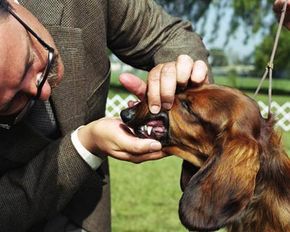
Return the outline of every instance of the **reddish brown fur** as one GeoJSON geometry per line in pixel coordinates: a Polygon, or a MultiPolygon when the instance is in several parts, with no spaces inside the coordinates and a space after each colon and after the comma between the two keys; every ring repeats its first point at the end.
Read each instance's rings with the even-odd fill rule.
{"type": "MultiPolygon", "coordinates": [[[[261,117],[257,104],[239,91],[230,88],[213,85],[205,85],[199,88],[192,89],[177,95],[172,109],[168,112],[170,125],[170,145],[163,150],[171,154],[184,153],[190,153],[194,158],[193,165],[184,161],[181,179],[181,185],[184,192],[180,202],[179,212],[181,221],[189,230],[202,231],[209,231],[224,227],[233,232],[290,232],[290,160],[281,145],[280,138],[273,129],[274,124],[271,119],[267,120],[261,117]]],[[[145,117],[147,105],[143,102],[142,113],[137,114],[137,120],[145,117]]]]}

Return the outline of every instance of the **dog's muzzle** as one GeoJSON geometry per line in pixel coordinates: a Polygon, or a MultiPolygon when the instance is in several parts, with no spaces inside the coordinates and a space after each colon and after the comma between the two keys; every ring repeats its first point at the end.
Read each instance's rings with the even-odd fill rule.
{"type": "Polygon", "coordinates": [[[130,126],[130,123],[131,125],[135,117],[136,113],[136,109],[135,107],[131,107],[126,109],[125,109],[120,112],[120,115],[122,120],[126,125],[130,126]]]}
{"type": "Polygon", "coordinates": [[[136,135],[141,138],[149,138],[154,139],[160,141],[163,146],[169,145],[169,127],[168,112],[164,110],[157,114],[153,114],[149,111],[148,106],[144,103],[138,103],[132,107],[122,110],[120,114],[121,118],[126,125],[133,129],[136,135]]]}

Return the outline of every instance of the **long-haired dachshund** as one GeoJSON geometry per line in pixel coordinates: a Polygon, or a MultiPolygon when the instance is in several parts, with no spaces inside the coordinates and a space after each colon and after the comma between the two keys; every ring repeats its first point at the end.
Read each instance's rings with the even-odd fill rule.
{"type": "Polygon", "coordinates": [[[146,138],[153,138],[162,142],[165,152],[179,156],[184,159],[181,178],[181,186],[183,193],[179,205],[179,213],[182,224],[191,231],[211,231],[224,227],[233,232],[290,232],[290,160],[281,145],[280,137],[274,130],[274,123],[272,119],[264,119],[261,115],[257,103],[236,89],[214,85],[204,85],[176,95],[173,107],[170,111],[162,111],[156,115],[149,113],[147,102],[142,102],[121,112],[121,116],[124,122],[133,129],[138,136],[146,138]]]}

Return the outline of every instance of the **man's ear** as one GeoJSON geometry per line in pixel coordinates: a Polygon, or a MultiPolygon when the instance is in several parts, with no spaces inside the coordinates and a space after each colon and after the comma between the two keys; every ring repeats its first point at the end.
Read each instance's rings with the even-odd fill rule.
{"type": "Polygon", "coordinates": [[[183,225],[190,230],[217,230],[238,217],[248,204],[254,192],[255,186],[256,176],[259,169],[259,146],[256,141],[246,138],[236,138],[224,143],[223,150],[210,157],[205,166],[200,169],[191,179],[185,189],[179,205],[179,211],[180,219],[183,225]]]}

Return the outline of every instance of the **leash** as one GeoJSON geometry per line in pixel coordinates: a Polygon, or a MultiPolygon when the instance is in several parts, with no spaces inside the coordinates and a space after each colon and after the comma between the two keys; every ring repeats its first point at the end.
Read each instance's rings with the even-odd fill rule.
{"type": "Polygon", "coordinates": [[[276,33],[273,47],[271,55],[270,60],[267,64],[265,71],[259,84],[255,92],[254,97],[256,98],[257,95],[263,83],[267,76],[269,76],[268,96],[268,119],[269,119],[271,114],[272,94],[272,81],[273,63],[277,48],[280,35],[284,20],[285,17],[288,0],[285,0],[281,13],[281,16],[279,22],[278,28],[276,33]]]}

